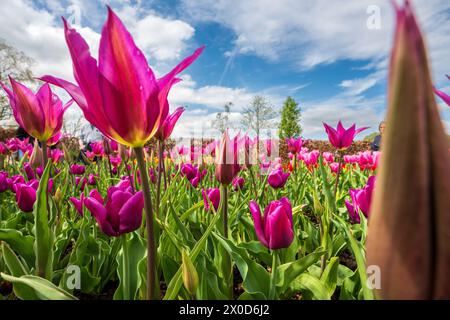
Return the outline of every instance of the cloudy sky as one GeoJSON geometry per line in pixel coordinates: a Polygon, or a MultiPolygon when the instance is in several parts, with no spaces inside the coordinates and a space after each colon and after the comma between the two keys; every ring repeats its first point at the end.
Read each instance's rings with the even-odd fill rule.
{"type": "MultiPolygon", "coordinates": [[[[234,125],[238,126],[241,112],[254,95],[265,95],[277,110],[288,95],[299,101],[302,111],[302,124],[305,138],[324,138],[323,121],[334,124],[341,119],[345,125],[371,126],[370,132],[376,130],[378,123],[385,115],[386,69],[394,22],[393,10],[388,0],[358,0],[346,1],[330,0],[138,0],[62,0],[0,0],[0,37],[35,60],[33,70],[36,76],[51,74],[73,81],[71,62],[63,35],[61,16],[65,16],[87,40],[95,56],[97,51],[101,28],[106,18],[106,3],[112,7],[130,30],[138,45],[146,54],[150,64],[157,74],[163,74],[203,43],[207,48],[197,61],[182,74],[183,82],[177,84],[170,95],[171,110],[181,105],[188,107],[175,131],[176,136],[188,136],[201,130],[208,134],[216,134],[211,122],[227,102],[233,102],[231,118],[234,125]],[[380,21],[372,20],[379,13],[380,21]]],[[[444,75],[450,73],[450,2],[446,0],[415,0],[416,11],[428,43],[435,85],[450,93],[450,83],[444,75]]],[[[438,100],[446,128],[450,130],[450,109],[438,100]]],[[[69,121],[79,117],[79,109],[75,105],[65,118],[69,121]]],[[[67,95],[58,91],[66,100],[67,95]]]]}

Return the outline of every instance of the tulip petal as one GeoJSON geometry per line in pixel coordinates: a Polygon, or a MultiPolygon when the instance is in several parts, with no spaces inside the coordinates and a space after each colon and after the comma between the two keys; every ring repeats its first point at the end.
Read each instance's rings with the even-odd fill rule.
{"type": "Polygon", "coordinates": [[[120,222],[120,226],[119,233],[126,233],[131,232],[139,228],[142,222],[142,213],[144,205],[144,201],[143,192],[139,191],[134,195],[130,197],[122,207],[119,212],[120,222]]]}
{"type": "Polygon", "coordinates": [[[265,232],[266,238],[269,237],[269,248],[273,250],[278,249],[285,248],[289,247],[293,240],[294,236],[291,219],[286,211],[285,206],[278,206],[266,217],[265,226],[265,232]]]}
{"type": "Polygon", "coordinates": [[[255,231],[258,238],[261,243],[268,248],[269,248],[269,244],[267,240],[266,239],[263,228],[262,221],[261,212],[259,206],[255,201],[251,201],[249,207],[250,207],[250,211],[252,215],[254,223],[255,231]]]}
{"type": "Polygon", "coordinates": [[[87,209],[89,210],[96,220],[102,232],[109,236],[117,236],[118,234],[112,227],[110,223],[107,218],[107,211],[105,207],[95,199],[89,197],[84,200],[84,204],[87,209]]]}

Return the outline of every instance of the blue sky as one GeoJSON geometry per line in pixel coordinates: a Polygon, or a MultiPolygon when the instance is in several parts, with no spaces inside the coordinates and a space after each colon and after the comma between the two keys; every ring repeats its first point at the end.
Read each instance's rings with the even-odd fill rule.
{"type": "MultiPolygon", "coordinates": [[[[102,26],[106,18],[105,4],[109,4],[121,18],[146,54],[150,64],[159,75],[165,72],[203,43],[207,48],[197,61],[182,74],[183,82],[177,85],[170,94],[171,109],[183,104],[187,109],[175,131],[176,136],[185,137],[203,130],[205,135],[217,135],[211,122],[227,101],[233,102],[230,127],[239,128],[241,111],[255,95],[264,95],[278,110],[286,96],[295,97],[302,109],[302,124],[305,138],[325,138],[322,121],[334,124],[341,119],[345,125],[371,126],[367,133],[374,131],[385,113],[386,69],[391,42],[394,19],[389,1],[377,0],[356,0],[343,2],[336,0],[301,1],[297,0],[220,1],[206,0],[97,1],[79,0],[15,0],[3,6],[0,15],[0,37],[29,55],[36,61],[33,71],[38,75],[52,74],[73,80],[71,65],[63,35],[60,15],[68,18],[88,41],[92,51],[96,52],[102,26]],[[374,15],[374,10],[379,10],[379,28],[367,28],[367,20],[374,15]]],[[[418,17],[428,41],[432,63],[434,80],[437,87],[450,93],[450,84],[444,75],[450,73],[450,3],[444,0],[414,1],[418,17]]],[[[438,100],[445,126],[450,130],[450,109],[438,100]]],[[[76,106],[65,116],[68,122],[74,122],[81,115],[76,106]]],[[[65,92],[58,92],[65,98],[65,92]]]]}

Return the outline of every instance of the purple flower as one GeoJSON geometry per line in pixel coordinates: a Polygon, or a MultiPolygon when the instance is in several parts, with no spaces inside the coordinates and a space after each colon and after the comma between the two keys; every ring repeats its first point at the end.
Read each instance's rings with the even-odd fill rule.
{"type": "Polygon", "coordinates": [[[286,185],[287,180],[290,175],[290,173],[285,173],[281,170],[283,169],[276,169],[270,173],[268,178],[268,182],[270,186],[276,189],[284,187],[285,183],[286,185]]]}
{"type": "Polygon", "coordinates": [[[302,147],[303,142],[301,138],[287,138],[286,141],[288,148],[289,152],[296,154],[300,152],[302,147]]]}
{"type": "Polygon", "coordinates": [[[371,203],[372,195],[374,189],[376,178],[375,176],[369,176],[366,186],[361,189],[350,189],[349,192],[351,198],[351,202],[345,200],[345,204],[346,206],[351,220],[356,223],[360,223],[359,211],[361,211],[367,219],[369,216],[369,212],[371,203]]]}
{"type": "Polygon", "coordinates": [[[324,126],[330,142],[333,146],[339,150],[348,148],[352,143],[356,135],[362,131],[367,129],[367,127],[356,129],[356,125],[354,123],[349,129],[345,129],[340,121],[339,121],[336,130],[324,122],[324,126]]]}
{"type": "Polygon", "coordinates": [[[206,190],[202,189],[202,194],[204,201],[204,205],[205,211],[210,211],[210,206],[208,200],[209,199],[213,205],[214,208],[217,212],[220,202],[220,189],[218,188],[211,188],[206,190]]]}
{"type": "Polygon", "coordinates": [[[292,210],[291,204],[287,198],[284,197],[279,200],[272,201],[266,208],[264,212],[264,216],[262,217],[259,205],[254,201],[250,201],[250,211],[253,217],[256,235],[261,243],[266,247],[273,250],[276,249],[286,248],[290,246],[294,238],[292,210]]]}
{"type": "Polygon", "coordinates": [[[235,177],[232,182],[233,187],[235,191],[240,190],[242,190],[244,186],[245,180],[243,177],[235,177]]]}
{"type": "Polygon", "coordinates": [[[16,202],[19,208],[24,212],[29,212],[33,211],[33,206],[36,200],[36,189],[29,185],[23,183],[19,183],[15,185],[16,195],[16,202]]]}
{"type": "Polygon", "coordinates": [[[70,173],[76,175],[83,175],[85,172],[85,166],[76,164],[72,164],[70,168],[70,173]]]}
{"type": "Polygon", "coordinates": [[[133,195],[132,193],[116,188],[112,190],[108,190],[108,197],[105,205],[93,196],[89,196],[84,200],[84,204],[94,217],[103,233],[107,235],[116,237],[126,233],[132,232],[139,228],[142,222],[142,212],[144,205],[144,200],[142,190],[133,195]]]}
{"type": "Polygon", "coordinates": [[[8,190],[8,174],[6,172],[0,171],[0,192],[6,192],[4,191],[8,190]]]}

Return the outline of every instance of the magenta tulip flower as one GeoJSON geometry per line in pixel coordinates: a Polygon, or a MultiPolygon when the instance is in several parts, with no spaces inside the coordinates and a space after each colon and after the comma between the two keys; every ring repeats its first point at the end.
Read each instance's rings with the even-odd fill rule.
{"type": "Polygon", "coordinates": [[[289,152],[296,154],[300,152],[302,147],[303,142],[301,138],[287,138],[286,141],[288,148],[289,152]]]}
{"type": "Polygon", "coordinates": [[[243,177],[235,177],[232,182],[233,187],[235,191],[242,190],[244,186],[245,180],[243,177]]]}
{"type": "Polygon", "coordinates": [[[143,53],[135,44],[134,40],[117,15],[108,6],[108,18],[102,30],[99,49],[99,63],[91,56],[88,45],[81,35],[64,20],[65,38],[73,61],[74,73],[78,86],[67,81],[50,76],[45,76],[41,79],[64,88],[68,92],[81,108],[86,119],[107,137],[127,146],[138,148],[143,147],[148,140],[155,134],[162,120],[162,112],[167,100],[167,96],[172,85],[180,80],[175,76],[190,65],[202,52],[203,47],[196,50],[194,54],[183,61],[166,75],[159,79],[156,78],[143,53]]]}
{"type": "Polygon", "coordinates": [[[26,174],[28,180],[31,180],[35,179],[35,174],[33,169],[29,163],[27,162],[23,164],[23,168],[26,174]]]}
{"type": "Polygon", "coordinates": [[[85,172],[85,166],[76,164],[72,164],[70,168],[70,173],[74,175],[83,175],[85,172]]]}
{"type": "Polygon", "coordinates": [[[356,135],[362,131],[367,129],[367,127],[356,129],[356,125],[354,123],[349,129],[345,129],[339,120],[336,130],[327,124],[323,123],[330,142],[334,147],[340,150],[348,148],[352,143],[356,135]]]}
{"type": "Polygon", "coordinates": [[[6,172],[0,171],[0,193],[6,192],[5,191],[9,189],[8,180],[8,173],[6,172]]]}
{"type": "MultiPolygon", "coordinates": [[[[435,94],[439,96],[449,107],[450,105],[450,96],[442,91],[435,88],[434,89],[435,94]]],[[[450,77],[448,74],[447,77],[450,81],[450,77]]]]}
{"type": "Polygon", "coordinates": [[[133,232],[139,228],[142,222],[142,213],[144,205],[144,200],[142,190],[133,195],[132,193],[115,188],[112,192],[108,190],[108,198],[105,205],[93,196],[90,196],[84,199],[84,205],[89,210],[96,220],[102,232],[109,236],[117,237],[125,233],[133,232]]]}
{"type": "Polygon", "coordinates": [[[369,217],[369,213],[373,191],[374,189],[376,178],[375,176],[369,176],[366,186],[361,189],[350,189],[349,192],[351,198],[351,202],[345,200],[345,204],[346,206],[351,220],[356,223],[360,223],[359,211],[361,211],[367,219],[369,217]]]}
{"type": "Polygon", "coordinates": [[[339,172],[339,167],[340,167],[339,163],[333,162],[334,163],[330,163],[329,165],[332,172],[336,174],[339,172]]]}
{"type": "Polygon", "coordinates": [[[155,138],[161,141],[167,140],[170,136],[177,122],[185,110],[182,106],[176,109],[173,113],[168,116],[167,115],[168,104],[165,112],[166,114],[165,115],[163,111],[163,115],[162,119],[164,119],[158,129],[158,130],[155,135],[155,138]]]}
{"type": "Polygon", "coordinates": [[[218,188],[211,188],[206,190],[202,189],[202,194],[204,202],[204,205],[205,211],[210,211],[210,209],[209,200],[213,205],[214,208],[217,212],[220,202],[220,189],[218,188]]]}
{"type": "Polygon", "coordinates": [[[74,206],[74,207],[80,216],[83,216],[83,209],[84,199],[84,195],[82,192],[79,200],[75,197],[70,197],[69,200],[74,206]]]}
{"type": "Polygon", "coordinates": [[[290,175],[290,173],[284,173],[281,169],[277,169],[275,170],[274,170],[270,173],[268,178],[268,182],[270,186],[276,189],[281,188],[283,188],[287,181],[287,180],[290,175]]]}
{"type": "Polygon", "coordinates": [[[24,212],[32,212],[33,210],[33,206],[36,200],[36,189],[33,187],[29,185],[22,183],[20,183],[15,185],[16,195],[16,202],[19,208],[24,212]]]}
{"type": "Polygon", "coordinates": [[[16,191],[16,185],[21,184],[21,183],[25,184],[25,179],[23,176],[19,175],[15,175],[10,178],[7,178],[7,182],[9,190],[10,190],[15,193],[16,191]]]}
{"type": "Polygon", "coordinates": [[[32,92],[29,88],[9,77],[12,90],[0,81],[0,84],[6,92],[10,102],[15,120],[28,134],[40,141],[46,141],[59,134],[62,126],[64,112],[72,104],[72,100],[63,106],[61,101],[56,94],[52,93],[50,86],[46,83],[40,87],[36,94],[32,92]]]}
{"type": "Polygon", "coordinates": [[[294,238],[292,211],[291,204],[287,198],[284,197],[279,200],[272,201],[266,208],[264,212],[264,217],[262,217],[259,205],[254,201],[250,201],[250,211],[253,217],[256,235],[261,243],[266,247],[272,250],[289,247],[294,238]]]}

